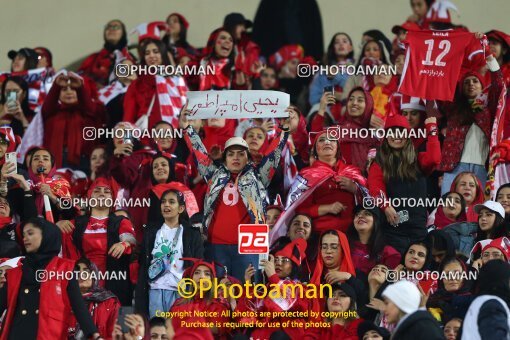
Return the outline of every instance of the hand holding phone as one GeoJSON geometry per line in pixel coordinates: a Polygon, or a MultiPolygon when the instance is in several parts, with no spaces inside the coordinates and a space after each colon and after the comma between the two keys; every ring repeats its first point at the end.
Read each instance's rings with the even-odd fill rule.
{"type": "Polygon", "coordinates": [[[6,101],[6,104],[8,111],[13,111],[17,108],[18,104],[17,92],[13,91],[10,91],[8,94],[6,101]]]}
{"type": "Polygon", "coordinates": [[[16,152],[5,153],[5,162],[6,164],[10,163],[13,164],[13,168],[8,174],[18,173],[17,172],[17,161],[16,152]]]}
{"type": "Polygon", "coordinates": [[[126,315],[134,313],[133,308],[132,306],[122,306],[119,310],[118,318],[117,323],[121,326],[123,334],[124,333],[129,333],[129,327],[126,323],[125,321],[126,315]]]}

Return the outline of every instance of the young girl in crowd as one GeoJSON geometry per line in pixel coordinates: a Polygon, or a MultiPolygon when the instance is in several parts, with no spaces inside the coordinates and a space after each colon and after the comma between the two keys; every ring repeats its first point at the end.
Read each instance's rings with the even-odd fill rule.
{"type": "Polygon", "coordinates": [[[504,209],[501,204],[493,201],[487,201],[483,204],[477,204],[473,210],[478,214],[478,229],[475,242],[487,239],[493,239],[506,236],[509,236],[509,228],[505,223],[504,218],[505,216],[504,209]]]}
{"type": "Polygon", "coordinates": [[[481,97],[485,87],[482,77],[478,72],[467,72],[460,80],[454,102],[444,104],[441,111],[446,113],[446,136],[443,144],[441,160],[438,170],[445,172],[442,183],[442,195],[450,190],[451,184],[459,173],[468,171],[473,172],[480,181],[483,189],[487,175],[485,166],[489,153],[490,130],[497,107],[498,98],[504,86],[502,73],[496,60],[490,54],[487,58],[487,65],[491,72],[492,81],[486,98],[481,97]]]}
{"type": "MultiPolygon", "coordinates": [[[[416,275],[417,276],[412,275],[419,272],[424,273],[429,270],[432,262],[432,257],[429,245],[424,242],[413,242],[409,247],[404,254],[400,265],[395,269],[398,279],[405,279],[413,282],[414,283],[420,283],[420,276],[416,275]]],[[[429,280],[425,274],[423,276],[424,282],[429,280]]]]}
{"type": "Polygon", "coordinates": [[[212,90],[237,89],[245,89],[247,86],[247,81],[245,75],[240,71],[236,69],[235,62],[235,55],[234,40],[230,32],[223,28],[218,28],[210,34],[204,53],[205,57],[200,62],[201,66],[214,68],[214,74],[200,75],[200,84],[199,88],[201,91],[212,90]]]}
{"type": "MultiPolygon", "coordinates": [[[[182,77],[176,75],[174,76],[163,77],[159,75],[144,74],[140,76],[129,85],[124,100],[124,114],[123,121],[134,123],[144,128],[152,127],[158,122],[162,120],[171,121],[175,119],[175,125],[177,121],[172,112],[166,112],[161,105],[166,103],[159,103],[162,98],[166,98],[170,102],[165,105],[173,107],[175,104],[171,97],[180,99],[184,105],[184,97],[187,90],[185,83],[182,77]],[[146,121],[142,123],[144,114],[148,116],[146,121]]],[[[141,65],[150,66],[175,66],[174,57],[167,49],[164,43],[154,37],[152,38],[144,38],[139,42],[140,46],[141,65]]]]}
{"type": "Polygon", "coordinates": [[[359,287],[359,283],[356,279],[356,275],[354,266],[351,257],[348,240],[344,233],[334,230],[328,230],[323,232],[319,240],[319,244],[320,254],[318,255],[316,264],[310,282],[315,284],[326,283],[330,284],[347,282],[354,287],[359,287]]]}
{"type": "Polygon", "coordinates": [[[48,150],[43,148],[35,148],[30,159],[28,171],[30,182],[35,193],[35,197],[37,212],[40,216],[45,215],[45,210],[44,195],[49,198],[52,214],[56,222],[61,218],[70,218],[74,217],[73,211],[67,207],[62,205],[62,202],[71,197],[70,192],[70,185],[68,181],[60,177],[56,176],[56,167],[54,155],[48,150]]]}
{"type": "MultiPolygon", "coordinates": [[[[343,33],[336,33],[332,38],[329,44],[323,59],[324,65],[332,66],[349,65],[353,65],[354,54],[353,49],[352,40],[348,34],[341,32],[343,33]]],[[[348,77],[346,73],[339,72],[336,74],[329,75],[321,74],[317,74],[310,85],[309,103],[312,107],[318,103],[324,92],[324,88],[328,86],[334,88],[334,98],[336,102],[340,103],[342,91],[348,77]]],[[[340,112],[342,105],[336,104],[336,108],[332,108],[332,111],[340,112]]]]}
{"type": "Polygon", "coordinates": [[[456,249],[452,237],[444,230],[434,230],[428,233],[426,240],[426,243],[430,245],[431,256],[432,258],[431,269],[433,270],[437,269],[445,258],[455,257],[456,253],[456,249]]]}
{"type": "Polygon", "coordinates": [[[402,198],[413,198],[417,201],[425,201],[427,197],[427,190],[426,177],[439,162],[440,147],[437,134],[436,118],[428,118],[426,122],[428,139],[426,152],[417,153],[410,138],[399,138],[398,133],[409,132],[410,128],[408,121],[403,116],[394,115],[388,117],[385,124],[386,137],[377,153],[375,160],[369,168],[368,181],[368,187],[372,196],[382,198],[385,202],[380,206],[386,215],[387,223],[384,229],[387,242],[403,254],[409,243],[422,240],[426,237],[427,231],[425,226],[427,214],[426,204],[416,205],[410,205],[405,201],[396,209],[385,199],[402,198]]]}
{"type": "Polygon", "coordinates": [[[508,226],[509,225],[510,219],[510,182],[499,187],[496,193],[496,202],[500,203],[503,207],[505,211],[505,222],[508,226]]]}
{"type": "Polygon", "coordinates": [[[153,317],[160,312],[169,311],[178,296],[177,287],[185,269],[190,266],[191,262],[185,262],[180,258],[203,258],[203,244],[199,230],[192,227],[186,219],[187,215],[183,192],[171,189],[164,192],[161,197],[160,211],[164,221],[163,225],[151,224],[144,230],[144,240],[140,256],[140,262],[139,279],[135,296],[136,309],[145,316],[148,312],[149,317],[153,317]]]}
{"type": "Polygon", "coordinates": [[[169,51],[172,46],[178,49],[183,49],[186,55],[190,57],[196,56],[197,52],[195,48],[188,43],[187,38],[187,32],[189,28],[189,23],[183,15],[174,12],[168,15],[166,22],[168,26],[168,32],[164,35],[162,39],[165,43],[169,51]]]}
{"type": "Polygon", "coordinates": [[[347,236],[349,240],[352,260],[355,268],[360,271],[368,275],[370,271],[376,264],[380,263],[392,269],[396,267],[400,262],[401,255],[392,247],[386,244],[383,233],[381,223],[381,213],[379,208],[375,207],[372,209],[364,208],[358,205],[354,210],[354,218],[353,223],[347,231],[347,236]]]}

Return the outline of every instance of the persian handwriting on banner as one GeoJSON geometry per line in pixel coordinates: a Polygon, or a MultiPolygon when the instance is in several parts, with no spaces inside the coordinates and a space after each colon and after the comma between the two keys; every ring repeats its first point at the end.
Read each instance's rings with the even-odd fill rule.
{"type": "Polygon", "coordinates": [[[188,101],[188,108],[191,112],[190,119],[227,118],[264,118],[287,117],[290,115],[285,110],[290,104],[290,97],[287,93],[275,91],[251,90],[247,91],[237,90],[230,90],[228,91],[190,91],[187,93],[188,101]]]}

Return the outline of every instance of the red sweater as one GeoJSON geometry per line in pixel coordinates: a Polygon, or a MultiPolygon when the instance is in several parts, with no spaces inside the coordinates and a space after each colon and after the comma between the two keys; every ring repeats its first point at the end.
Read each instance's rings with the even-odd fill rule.
{"type": "Polygon", "coordinates": [[[59,99],[61,88],[58,84],[54,83],[44,101],[41,111],[44,124],[44,144],[50,151],[55,158],[55,164],[57,168],[62,167],[63,158],[62,160],[63,147],[68,149],[67,160],[70,164],[78,166],[80,163],[80,158],[82,154],[88,154],[95,141],[87,141],[83,139],[83,130],[85,126],[97,127],[99,118],[97,114],[96,107],[91,98],[90,92],[85,85],[77,89],[78,104],[70,106],[59,103],[59,99]]]}
{"type": "Polygon", "coordinates": [[[152,187],[151,174],[150,159],[152,159],[152,155],[150,151],[141,150],[135,152],[130,156],[118,158],[113,156],[110,161],[110,169],[112,177],[124,188],[128,189],[130,193],[129,197],[133,203],[128,209],[132,217],[132,222],[135,229],[137,242],[142,242],[143,236],[143,224],[147,223],[148,207],[142,204],[143,200],[148,198],[152,187]],[[134,204],[134,202],[140,202],[140,204],[134,204]]]}
{"type": "MultiPolygon", "coordinates": [[[[336,229],[345,232],[354,218],[352,212],[355,205],[355,199],[353,194],[340,188],[339,184],[335,181],[334,176],[324,182],[317,188],[313,192],[296,210],[299,213],[303,213],[312,217],[315,232],[322,232],[329,229],[336,229]],[[347,208],[338,215],[327,214],[319,217],[319,207],[322,205],[331,204],[338,201],[347,208]]],[[[335,167],[335,171],[346,166],[342,161],[339,161],[335,167]]],[[[316,160],[311,167],[316,167],[326,163],[316,160]]]]}
{"type": "Polygon", "coordinates": [[[399,252],[394,248],[390,246],[385,246],[382,251],[378,256],[377,260],[369,258],[369,251],[368,246],[361,243],[356,240],[351,248],[351,257],[355,268],[367,274],[367,275],[373,267],[377,264],[383,264],[392,269],[396,267],[401,261],[401,256],[399,252]]]}
{"type": "Polygon", "coordinates": [[[123,121],[134,123],[143,115],[147,114],[153,97],[154,97],[154,103],[149,118],[148,126],[151,127],[157,122],[162,120],[159,104],[159,101],[156,89],[156,80],[155,76],[146,75],[142,75],[130,84],[124,98],[124,114],[123,121]]]}

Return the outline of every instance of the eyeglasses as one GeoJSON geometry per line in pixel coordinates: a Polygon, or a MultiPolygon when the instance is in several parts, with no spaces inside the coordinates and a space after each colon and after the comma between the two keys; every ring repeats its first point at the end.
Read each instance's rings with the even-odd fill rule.
{"type": "Polygon", "coordinates": [[[500,253],[494,252],[493,253],[485,252],[482,254],[482,258],[486,259],[489,258],[496,259],[500,259],[504,256],[500,253]]]}
{"type": "Polygon", "coordinates": [[[274,262],[277,263],[289,263],[291,260],[289,258],[285,257],[275,257],[274,262]]]}
{"type": "Polygon", "coordinates": [[[321,247],[322,250],[329,250],[327,249],[337,250],[339,249],[339,245],[338,243],[336,244],[322,244],[321,247]]]}
{"type": "Polygon", "coordinates": [[[105,28],[107,30],[119,30],[123,27],[122,26],[118,24],[115,24],[111,25],[106,25],[105,28]]]}

